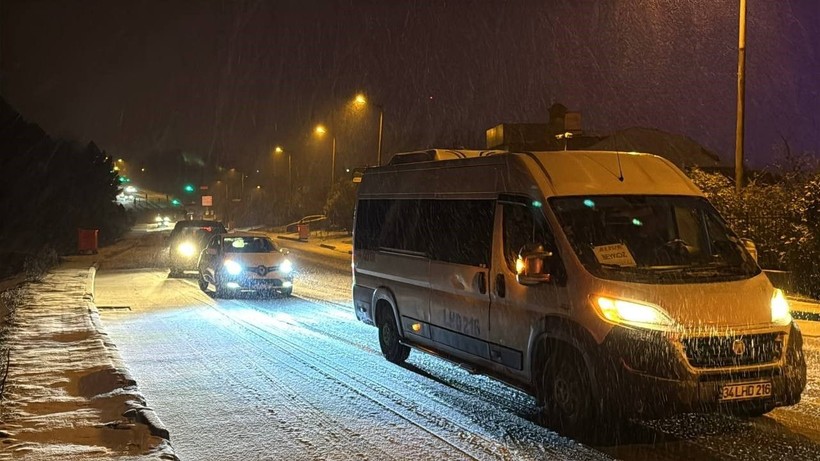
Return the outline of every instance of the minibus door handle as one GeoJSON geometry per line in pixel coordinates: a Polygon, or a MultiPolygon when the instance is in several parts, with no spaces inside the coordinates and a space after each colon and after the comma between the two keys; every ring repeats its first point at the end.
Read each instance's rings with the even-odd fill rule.
{"type": "Polygon", "coordinates": [[[496,293],[499,297],[504,298],[506,294],[506,288],[505,277],[501,272],[496,275],[496,293]]]}

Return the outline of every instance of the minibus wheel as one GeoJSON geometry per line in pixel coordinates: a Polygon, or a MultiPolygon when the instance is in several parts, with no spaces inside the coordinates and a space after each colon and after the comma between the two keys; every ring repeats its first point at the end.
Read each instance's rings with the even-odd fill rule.
{"type": "Polygon", "coordinates": [[[410,348],[400,343],[400,339],[394,315],[390,309],[383,309],[382,315],[379,316],[378,325],[380,348],[385,358],[392,363],[401,364],[408,358],[410,352],[410,348]]]}
{"type": "Polygon", "coordinates": [[[577,352],[567,348],[560,348],[551,353],[542,369],[538,385],[539,399],[543,404],[541,419],[542,424],[555,430],[564,436],[575,437],[588,435],[595,412],[590,381],[586,366],[581,356],[577,352]]]}

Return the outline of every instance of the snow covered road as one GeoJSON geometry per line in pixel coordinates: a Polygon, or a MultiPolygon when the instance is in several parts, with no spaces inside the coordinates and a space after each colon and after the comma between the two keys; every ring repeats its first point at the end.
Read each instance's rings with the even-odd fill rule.
{"type": "Polygon", "coordinates": [[[687,416],[646,424],[635,424],[635,439],[619,447],[587,447],[532,423],[535,401],[520,392],[430,356],[414,351],[405,367],[394,366],[380,355],[375,328],[357,322],[350,306],[349,261],[335,260],[329,255],[294,253],[299,269],[294,297],[282,299],[213,299],[199,291],[194,279],[168,279],[151,245],[141,244],[122,254],[132,260],[140,255],[150,258],[144,269],[110,260],[97,274],[96,298],[105,327],[147,399],[169,429],[176,454],[185,460],[313,459],[611,459],[817,459],[820,455],[817,407],[817,338],[807,340],[812,382],[801,406],[775,411],[768,417],[746,420],[722,416],[687,416]]]}

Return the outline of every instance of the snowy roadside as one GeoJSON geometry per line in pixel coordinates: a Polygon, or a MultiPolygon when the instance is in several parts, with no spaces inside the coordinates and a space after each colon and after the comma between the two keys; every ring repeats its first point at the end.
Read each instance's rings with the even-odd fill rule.
{"type": "Polygon", "coordinates": [[[8,357],[8,368],[1,371],[5,374],[0,417],[0,459],[72,460],[77,459],[158,459],[177,460],[170,443],[168,432],[145,401],[99,321],[99,314],[93,300],[94,269],[83,257],[63,263],[36,282],[24,283],[13,290],[12,308],[0,334],[0,346],[8,357]]]}

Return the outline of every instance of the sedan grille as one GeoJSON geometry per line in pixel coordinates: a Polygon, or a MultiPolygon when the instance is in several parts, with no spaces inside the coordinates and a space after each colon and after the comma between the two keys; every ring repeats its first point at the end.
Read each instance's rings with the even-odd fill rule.
{"type": "Polygon", "coordinates": [[[257,266],[249,266],[245,268],[246,271],[251,272],[255,274],[263,277],[269,273],[274,272],[278,270],[278,266],[268,266],[261,265],[257,266]]]}
{"type": "Polygon", "coordinates": [[[714,368],[759,365],[778,361],[782,357],[783,343],[783,337],[781,333],[766,333],[764,334],[728,336],[697,337],[686,338],[682,340],[687,359],[692,366],[698,368],[714,368]]]}

